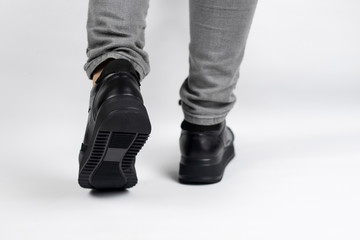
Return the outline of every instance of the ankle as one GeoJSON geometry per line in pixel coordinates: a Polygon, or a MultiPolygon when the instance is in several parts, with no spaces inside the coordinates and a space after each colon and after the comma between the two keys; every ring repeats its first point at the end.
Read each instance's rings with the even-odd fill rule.
{"type": "Polygon", "coordinates": [[[103,68],[99,69],[98,70],[94,72],[92,80],[93,86],[94,86],[96,81],[100,75],[103,69],[103,68]]]}
{"type": "Polygon", "coordinates": [[[108,59],[103,62],[99,65],[98,65],[94,71],[92,76],[93,86],[94,86],[97,79],[98,79],[106,65],[111,61],[113,60],[113,58],[109,58],[111,59],[108,59]]]}

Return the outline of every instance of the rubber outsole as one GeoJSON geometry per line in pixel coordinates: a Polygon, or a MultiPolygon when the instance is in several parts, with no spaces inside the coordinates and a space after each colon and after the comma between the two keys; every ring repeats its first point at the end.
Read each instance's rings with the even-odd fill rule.
{"type": "Polygon", "coordinates": [[[151,125],[145,107],[139,102],[127,97],[119,99],[115,99],[118,101],[110,101],[100,110],[95,124],[94,135],[91,140],[89,146],[84,155],[86,160],[79,171],[78,183],[82,188],[103,189],[125,189],[133,187],[138,183],[135,167],[136,156],[147,140],[151,131],[151,125]]]}

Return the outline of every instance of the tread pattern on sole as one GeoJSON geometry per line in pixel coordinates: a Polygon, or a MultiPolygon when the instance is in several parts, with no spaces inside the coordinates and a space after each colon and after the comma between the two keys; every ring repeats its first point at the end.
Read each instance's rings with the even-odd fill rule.
{"type": "Polygon", "coordinates": [[[135,162],[136,156],[143,146],[147,140],[150,134],[146,134],[138,133],[135,140],[125,155],[122,162],[121,167],[121,168],[127,179],[127,183],[124,188],[130,188],[136,185],[137,181],[136,171],[134,166],[135,162]]]}
{"type": "Polygon", "coordinates": [[[79,175],[78,181],[80,185],[81,186],[85,188],[90,188],[92,187],[89,182],[90,175],[93,173],[94,170],[98,165],[102,158],[103,159],[108,142],[109,141],[110,131],[99,131],[96,137],[93,148],[88,161],[85,165],[81,171],[79,175]]]}
{"type": "MultiPolygon", "coordinates": [[[[118,167],[118,171],[120,168],[125,179],[121,179],[118,177],[122,176],[118,174],[115,176],[119,179],[112,179],[109,181],[109,186],[104,185],[100,188],[131,188],[137,184],[137,177],[135,168],[135,164],[136,156],[143,146],[147,140],[150,134],[141,133],[137,133],[134,141],[128,149],[123,158],[120,162],[120,167],[118,164],[113,166],[118,167]],[[126,182],[123,186],[114,185],[114,181],[121,182],[126,182]]],[[[89,159],[81,171],[79,175],[78,181],[80,185],[85,188],[97,188],[90,184],[90,179],[92,176],[104,162],[104,159],[106,152],[110,145],[110,140],[112,135],[116,135],[129,134],[127,133],[114,132],[106,131],[99,131],[96,137],[89,159]]],[[[105,173],[108,171],[112,171],[112,169],[108,169],[101,167],[101,171],[106,171],[101,173],[105,178],[107,174],[105,173]]],[[[109,163],[107,162],[106,166],[109,167],[109,163]]]]}

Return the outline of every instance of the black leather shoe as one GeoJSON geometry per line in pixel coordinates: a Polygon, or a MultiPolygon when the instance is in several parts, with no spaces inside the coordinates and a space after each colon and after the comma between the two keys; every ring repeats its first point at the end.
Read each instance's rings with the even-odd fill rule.
{"type": "Polygon", "coordinates": [[[131,63],[123,59],[118,59],[110,62],[104,69],[90,92],[90,102],[88,120],[85,134],[79,156],[79,176],[78,181],[81,187],[99,189],[123,189],[132,187],[138,182],[134,165],[136,155],[145,143],[151,131],[151,126],[147,112],[140,93],[140,86],[138,74],[134,69],[131,63]]]}
{"type": "Polygon", "coordinates": [[[182,124],[182,130],[180,140],[181,161],[180,163],[179,180],[181,183],[196,184],[206,184],[219,182],[222,179],[225,168],[230,161],[235,155],[233,143],[234,139],[234,136],[230,128],[226,127],[225,121],[217,125],[210,127],[194,127],[190,124],[184,121],[182,124]]]}

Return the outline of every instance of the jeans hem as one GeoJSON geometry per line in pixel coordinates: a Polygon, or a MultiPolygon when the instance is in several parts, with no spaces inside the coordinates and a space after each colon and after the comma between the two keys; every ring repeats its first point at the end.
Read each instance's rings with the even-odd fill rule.
{"type": "Polygon", "coordinates": [[[221,116],[213,116],[215,117],[207,116],[197,116],[184,113],[184,119],[189,122],[194,124],[201,125],[213,125],[218,124],[226,120],[226,114],[221,116]]]}
{"type": "Polygon", "coordinates": [[[110,52],[112,53],[107,53],[99,56],[92,60],[92,61],[86,63],[85,62],[84,69],[89,79],[92,80],[92,76],[95,69],[103,62],[111,58],[118,59],[122,58],[127,60],[131,62],[136,71],[139,73],[140,77],[140,81],[145,78],[146,75],[148,74],[149,70],[145,70],[143,66],[137,62],[130,58],[124,54],[119,53],[115,52],[110,52]]]}

